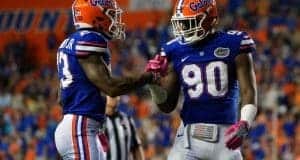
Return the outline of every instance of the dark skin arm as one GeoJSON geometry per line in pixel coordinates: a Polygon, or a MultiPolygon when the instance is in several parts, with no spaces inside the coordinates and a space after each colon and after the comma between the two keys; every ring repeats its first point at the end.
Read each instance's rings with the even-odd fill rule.
{"type": "Polygon", "coordinates": [[[235,60],[236,65],[237,77],[239,82],[241,97],[241,105],[243,106],[247,104],[255,104],[253,105],[257,106],[257,89],[255,76],[254,69],[253,61],[252,56],[251,54],[241,54],[237,56],[235,60]]]}
{"type": "Polygon", "coordinates": [[[57,96],[57,103],[61,105],[61,89],[58,89],[57,96]]]}
{"type": "Polygon", "coordinates": [[[153,77],[151,73],[145,73],[138,76],[132,77],[113,77],[108,69],[108,67],[100,56],[96,54],[92,54],[87,57],[83,58],[79,58],[79,62],[81,66],[85,72],[90,81],[99,88],[102,92],[111,97],[115,97],[129,92],[134,89],[136,89],[143,86],[148,83],[152,83],[153,77]]]}
{"type": "Polygon", "coordinates": [[[168,74],[160,79],[160,84],[159,84],[167,93],[167,97],[166,101],[160,104],[157,104],[158,108],[163,112],[165,113],[169,113],[173,111],[176,107],[177,104],[180,91],[180,86],[177,75],[173,68],[173,64],[171,62],[168,67],[168,74]]]}

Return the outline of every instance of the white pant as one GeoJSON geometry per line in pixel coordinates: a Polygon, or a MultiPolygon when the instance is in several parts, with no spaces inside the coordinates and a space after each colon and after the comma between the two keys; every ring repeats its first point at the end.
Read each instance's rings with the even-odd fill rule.
{"type": "Polygon", "coordinates": [[[56,129],[55,134],[55,139],[56,147],[63,160],[105,160],[105,154],[102,147],[99,137],[99,129],[101,125],[100,123],[92,119],[82,116],[77,115],[67,114],[59,124],[56,129]]]}
{"type": "MultiPolygon", "coordinates": [[[[241,160],[243,159],[241,155],[240,150],[229,150],[225,145],[225,139],[224,137],[225,131],[229,126],[222,125],[218,125],[219,129],[219,140],[216,142],[210,142],[204,141],[194,138],[190,135],[192,134],[187,134],[186,127],[185,128],[182,122],[180,126],[178,129],[177,133],[173,147],[170,152],[168,158],[168,160],[241,160]],[[184,147],[188,145],[189,143],[188,147],[184,147]]],[[[194,124],[192,125],[196,125],[198,124],[194,124]]]]}

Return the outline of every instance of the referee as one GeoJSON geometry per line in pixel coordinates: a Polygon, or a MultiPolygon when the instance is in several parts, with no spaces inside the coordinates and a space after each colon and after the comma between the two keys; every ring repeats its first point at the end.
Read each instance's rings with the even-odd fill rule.
{"type": "Polygon", "coordinates": [[[108,97],[107,100],[106,113],[107,117],[106,122],[106,129],[105,133],[108,138],[109,144],[108,150],[107,153],[107,160],[144,160],[144,154],[143,149],[141,145],[141,142],[137,134],[134,122],[132,118],[121,112],[117,110],[117,106],[118,104],[119,98],[112,98],[108,97]]]}

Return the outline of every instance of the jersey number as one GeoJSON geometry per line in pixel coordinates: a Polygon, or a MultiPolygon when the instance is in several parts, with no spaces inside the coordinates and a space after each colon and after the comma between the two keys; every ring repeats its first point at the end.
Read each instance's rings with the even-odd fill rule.
{"type": "Polygon", "coordinates": [[[210,63],[205,67],[204,67],[202,71],[201,69],[198,65],[194,64],[184,66],[182,70],[182,76],[184,81],[188,86],[188,95],[192,98],[196,98],[200,97],[206,90],[211,96],[218,97],[223,96],[227,93],[228,89],[228,71],[227,66],[228,65],[223,62],[219,61],[218,62],[214,62],[210,63]]]}
{"type": "Polygon", "coordinates": [[[69,66],[67,54],[63,53],[64,52],[59,52],[58,55],[57,60],[58,64],[58,68],[59,70],[62,66],[62,73],[63,75],[61,79],[60,77],[60,85],[63,89],[67,87],[73,82],[73,78],[71,73],[69,69],[69,66]]]}

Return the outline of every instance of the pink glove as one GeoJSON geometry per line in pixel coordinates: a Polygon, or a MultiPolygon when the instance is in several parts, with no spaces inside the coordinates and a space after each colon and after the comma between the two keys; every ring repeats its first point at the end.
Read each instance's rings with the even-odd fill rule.
{"type": "Polygon", "coordinates": [[[240,121],[235,124],[231,126],[226,130],[225,135],[225,140],[227,148],[234,150],[238,148],[242,145],[244,138],[248,135],[249,127],[248,123],[245,121],[240,121]]]}
{"type": "Polygon", "coordinates": [[[108,137],[104,134],[106,133],[100,133],[99,132],[98,137],[100,140],[100,142],[102,146],[104,152],[108,152],[109,148],[109,142],[108,137]]]}
{"type": "Polygon", "coordinates": [[[146,69],[144,69],[148,72],[151,72],[155,74],[156,75],[163,76],[167,75],[168,66],[168,62],[167,57],[158,55],[156,55],[153,59],[149,60],[146,66],[146,69]]]}

